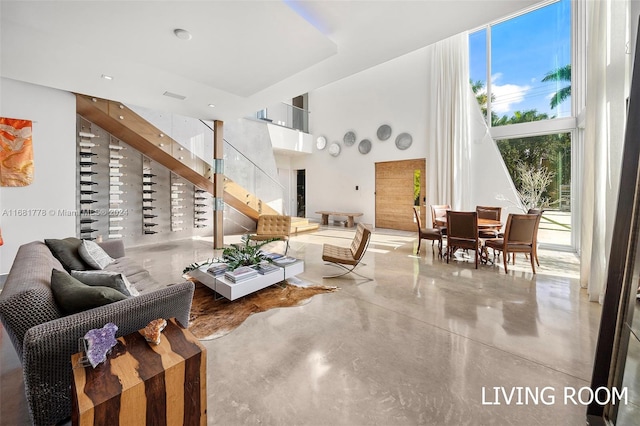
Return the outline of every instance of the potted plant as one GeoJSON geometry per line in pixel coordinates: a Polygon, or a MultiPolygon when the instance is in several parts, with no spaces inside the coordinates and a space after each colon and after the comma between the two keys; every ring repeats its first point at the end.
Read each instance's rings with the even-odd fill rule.
{"type": "Polygon", "coordinates": [[[230,246],[223,249],[222,257],[222,261],[227,264],[229,270],[233,270],[241,266],[249,266],[256,265],[265,261],[271,261],[261,249],[265,245],[278,239],[271,239],[262,241],[258,243],[250,243],[249,236],[247,235],[242,235],[242,244],[230,244],[230,246]]]}
{"type": "Polygon", "coordinates": [[[238,244],[231,244],[223,249],[222,258],[209,259],[203,262],[197,263],[192,263],[183,270],[183,275],[195,269],[218,262],[226,263],[230,271],[242,266],[250,266],[259,264],[266,261],[269,262],[273,261],[260,249],[265,245],[279,239],[271,239],[252,244],[249,239],[249,235],[242,235],[242,243],[238,244]]]}

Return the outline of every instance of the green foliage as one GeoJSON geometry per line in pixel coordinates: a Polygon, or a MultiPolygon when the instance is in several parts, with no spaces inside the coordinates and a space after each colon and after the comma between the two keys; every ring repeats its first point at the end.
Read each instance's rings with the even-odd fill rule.
{"type": "Polygon", "coordinates": [[[530,170],[535,170],[544,168],[554,175],[545,190],[540,194],[543,199],[547,199],[548,204],[557,204],[560,199],[560,185],[570,185],[571,179],[571,139],[569,133],[562,133],[495,141],[517,190],[522,192],[524,183],[519,168],[526,167],[530,170]]]}
{"type": "Polygon", "coordinates": [[[241,266],[249,266],[258,264],[264,261],[271,261],[261,250],[262,247],[267,244],[279,239],[271,239],[256,243],[251,243],[248,235],[242,235],[242,244],[231,244],[230,246],[223,249],[222,260],[223,262],[227,263],[229,270],[233,270],[241,266]]]}
{"type": "Polygon", "coordinates": [[[263,246],[279,239],[271,239],[256,243],[251,243],[249,239],[249,235],[242,235],[242,244],[230,244],[230,246],[223,249],[222,258],[208,259],[202,262],[189,264],[183,271],[183,274],[199,268],[205,265],[210,265],[214,263],[227,263],[229,270],[233,270],[241,266],[249,266],[258,264],[265,261],[271,262],[272,260],[264,255],[261,249],[263,246]]]}
{"type": "MultiPolygon", "coordinates": [[[[485,85],[483,81],[479,80],[474,82],[470,80],[472,90],[476,97],[478,104],[480,105],[483,117],[486,117],[487,113],[487,99],[488,99],[486,91],[483,91],[485,85]]],[[[492,102],[496,97],[492,95],[492,102]]]]}
{"type": "Polygon", "coordinates": [[[550,118],[546,113],[538,113],[536,109],[520,111],[515,111],[511,117],[507,117],[506,115],[499,117],[492,112],[492,125],[493,127],[506,125],[523,123],[537,121],[546,120],[550,118]]]}
{"type": "MultiPolygon", "coordinates": [[[[497,145],[516,188],[521,193],[531,193],[531,188],[526,188],[532,172],[545,170],[551,175],[544,192],[533,192],[538,195],[532,197],[551,205],[560,203],[560,187],[570,185],[571,155],[571,139],[569,133],[562,133],[496,141],[497,145]],[[523,167],[527,168],[528,172],[522,173],[523,167]]],[[[547,113],[540,113],[534,109],[521,111],[515,111],[511,117],[504,115],[500,117],[491,112],[491,123],[493,127],[552,119],[547,113]]],[[[571,65],[566,65],[546,74],[542,81],[568,82],[569,85],[561,88],[554,94],[551,103],[552,109],[571,96],[571,65]]],[[[487,94],[482,92],[485,86],[483,81],[469,81],[485,117],[487,113],[487,94]]]]}
{"type": "MultiPolygon", "coordinates": [[[[555,82],[560,83],[564,82],[568,84],[554,93],[550,101],[550,105],[551,109],[555,109],[558,105],[568,99],[571,95],[571,65],[569,64],[549,72],[542,78],[541,82],[555,82]]],[[[512,118],[505,115],[500,117],[492,111],[491,116],[491,125],[495,127],[504,125],[543,120],[551,118],[547,114],[539,113],[535,109],[524,111],[514,111],[512,118]]],[[[486,84],[480,80],[475,81],[470,80],[471,87],[481,108],[484,117],[487,117],[487,93],[483,90],[486,84]]],[[[491,101],[495,101],[495,97],[492,93],[491,101]]]]}
{"type": "Polygon", "coordinates": [[[550,101],[550,106],[553,110],[561,103],[567,99],[571,96],[571,65],[569,64],[552,71],[548,72],[545,76],[541,81],[544,82],[568,82],[569,85],[561,88],[554,94],[550,101]]]}

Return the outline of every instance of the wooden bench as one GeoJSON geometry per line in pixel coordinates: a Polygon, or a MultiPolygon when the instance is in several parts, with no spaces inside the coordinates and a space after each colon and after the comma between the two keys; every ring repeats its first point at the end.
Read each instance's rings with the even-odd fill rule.
{"type": "Polygon", "coordinates": [[[316,214],[322,214],[322,225],[328,225],[328,220],[330,215],[333,216],[343,216],[347,217],[347,227],[354,227],[355,222],[353,218],[358,217],[363,215],[363,213],[347,213],[343,212],[321,211],[317,211],[316,214]]]}

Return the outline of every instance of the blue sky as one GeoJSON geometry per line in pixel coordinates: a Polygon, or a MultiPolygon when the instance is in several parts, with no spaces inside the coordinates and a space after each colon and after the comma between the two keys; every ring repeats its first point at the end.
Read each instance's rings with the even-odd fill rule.
{"type": "MultiPolygon", "coordinates": [[[[563,117],[570,115],[570,100],[566,100],[555,110],[551,110],[549,104],[552,94],[568,83],[553,84],[540,82],[546,73],[570,63],[571,53],[570,0],[561,0],[543,8],[492,26],[492,67],[491,72],[492,90],[495,96],[493,109],[499,116],[506,115],[511,116],[516,109],[521,111],[535,109],[539,112],[563,117]]],[[[470,76],[473,81],[487,81],[486,60],[486,31],[470,34],[470,76]]]]}

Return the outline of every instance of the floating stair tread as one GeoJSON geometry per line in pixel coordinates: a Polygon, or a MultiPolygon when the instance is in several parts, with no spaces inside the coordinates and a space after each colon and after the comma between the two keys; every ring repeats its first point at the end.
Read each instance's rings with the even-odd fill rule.
{"type": "Polygon", "coordinates": [[[291,231],[292,234],[297,234],[303,232],[310,232],[315,231],[319,229],[319,224],[317,223],[309,222],[309,220],[305,218],[292,218],[292,222],[291,231]]]}

